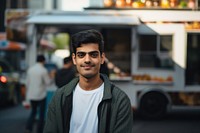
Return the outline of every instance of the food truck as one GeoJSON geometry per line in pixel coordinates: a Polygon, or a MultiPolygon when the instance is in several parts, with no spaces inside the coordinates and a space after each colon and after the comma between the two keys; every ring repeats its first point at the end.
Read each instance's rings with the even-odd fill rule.
{"type": "Polygon", "coordinates": [[[38,43],[42,36],[49,35],[49,34],[54,35],[62,33],[66,33],[70,36],[79,31],[89,29],[95,29],[99,31],[103,34],[105,45],[106,62],[110,73],[109,76],[110,80],[122,89],[127,94],[130,99],[133,110],[137,111],[143,116],[147,118],[160,118],[169,110],[177,107],[191,107],[195,108],[200,106],[200,54],[199,49],[200,51],[200,12],[191,10],[109,10],[111,9],[104,10],[88,9],[88,10],[73,12],[75,11],[54,11],[38,12],[29,16],[27,23],[31,32],[28,32],[29,42],[27,46],[27,64],[32,65],[38,52],[38,43]]]}

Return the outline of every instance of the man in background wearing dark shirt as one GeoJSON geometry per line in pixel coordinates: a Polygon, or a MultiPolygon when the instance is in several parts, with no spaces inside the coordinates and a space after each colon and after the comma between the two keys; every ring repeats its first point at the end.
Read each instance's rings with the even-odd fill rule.
{"type": "Polygon", "coordinates": [[[59,69],[56,73],[55,78],[55,83],[58,88],[60,88],[66,84],[74,78],[76,73],[74,68],[73,67],[72,59],[71,56],[69,57],[65,57],[63,60],[63,68],[59,69]]]}

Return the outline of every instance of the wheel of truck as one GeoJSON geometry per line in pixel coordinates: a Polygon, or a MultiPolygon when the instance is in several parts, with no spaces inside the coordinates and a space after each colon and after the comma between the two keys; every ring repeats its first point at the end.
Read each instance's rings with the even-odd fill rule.
{"type": "Polygon", "coordinates": [[[165,95],[159,92],[149,92],[145,94],[144,94],[141,99],[139,105],[139,112],[143,118],[150,119],[159,119],[163,117],[166,113],[167,109],[167,105],[168,101],[165,95]]]}

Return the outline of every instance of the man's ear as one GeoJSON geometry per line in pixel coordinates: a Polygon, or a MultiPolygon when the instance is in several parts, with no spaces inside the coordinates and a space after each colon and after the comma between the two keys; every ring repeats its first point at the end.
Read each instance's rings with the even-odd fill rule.
{"type": "Polygon", "coordinates": [[[75,61],[76,57],[76,56],[73,52],[72,55],[72,60],[74,65],[76,65],[76,59],[75,61]]]}
{"type": "Polygon", "coordinates": [[[101,64],[103,64],[105,60],[105,53],[103,52],[101,56],[102,60],[101,59],[101,64]]]}

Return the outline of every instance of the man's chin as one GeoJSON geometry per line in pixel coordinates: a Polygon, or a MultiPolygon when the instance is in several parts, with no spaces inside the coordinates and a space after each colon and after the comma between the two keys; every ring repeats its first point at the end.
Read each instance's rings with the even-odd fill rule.
{"type": "Polygon", "coordinates": [[[92,74],[86,74],[82,76],[85,77],[83,78],[90,79],[94,77],[94,75],[92,74]]]}
{"type": "Polygon", "coordinates": [[[82,76],[87,79],[90,79],[96,76],[96,74],[92,73],[83,73],[82,76]]]}

